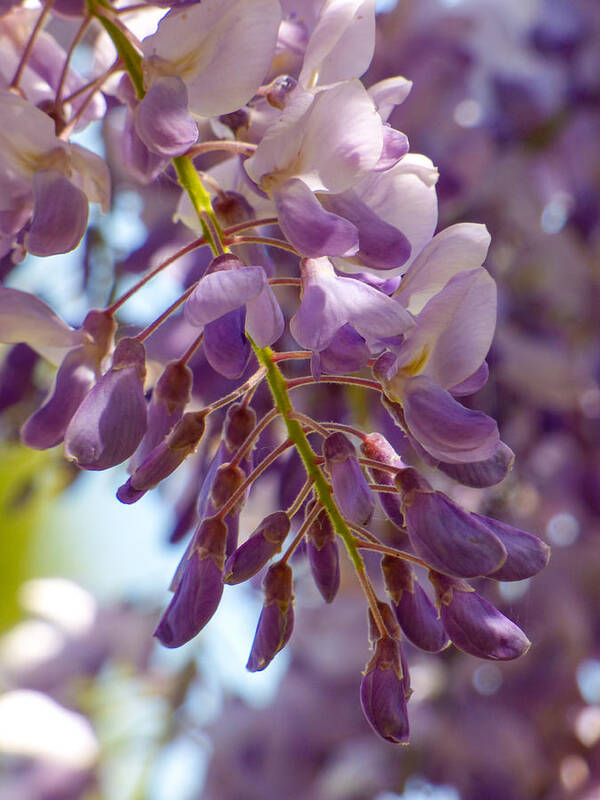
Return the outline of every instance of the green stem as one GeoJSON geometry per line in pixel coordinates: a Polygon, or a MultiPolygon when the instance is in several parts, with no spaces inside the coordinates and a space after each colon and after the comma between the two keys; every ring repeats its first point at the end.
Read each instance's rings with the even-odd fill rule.
{"type": "Polygon", "coordinates": [[[289,438],[296,448],[302,460],[309,478],[313,483],[319,500],[329,516],[335,531],[342,539],[361,581],[365,585],[362,579],[366,574],[363,559],[355,543],[355,539],[332,497],[329,483],[316,462],[316,457],[299,421],[292,417],[294,410],[287,391],[285,379],[273,359],[273,354],[270,348],[259,348],[252,342],[255,355],[266,370],[266,377],[276,406],[279,410],[285,423],[289,438]]]}
{"type": "Polygon", "coordinates": [[[180,156],[173,159],[173,163],[180,183],[188,195],[199,219],[204,237],[211,247],[215,256],[221,252],[224,238],[223,232],[212,207],[210,196],[203,184],[194,166],[192,159],[188,156],[180,156]],[[216,238],[206,221],[207,216],[214,229],[216,238]]]}
{"type": "Polygon", "coordinates": [[[145,92],[143,81],[142,56],[128,39],[121,22],[110,18],[107,14],[113,15],[113,10],[109,3],[102,0],[87,0],[87,6],[89,13],[97,19],[109,35],[119,54],[128,73],[136,92],[138,99],[143,99],[145,92]]]}

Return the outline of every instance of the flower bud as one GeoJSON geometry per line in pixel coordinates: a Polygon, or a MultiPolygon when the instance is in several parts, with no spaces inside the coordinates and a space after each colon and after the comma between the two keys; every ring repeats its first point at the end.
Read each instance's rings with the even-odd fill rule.
{"type": "MultiPolygon", "coordinates": [[[[213,506],[216,511],[220,509],[232,496],[242,484],[246,477],[244,472],[239,466],[228,463],[219,466],[212,485],[210,498],[213,506]]],[[[244,501],[243,494],[233,508],[239,510],[244,501]]]]}
{"type": "Polygon", "coordinates": [[[522,655],[530,648],[530,643],[523,631],[463,581],[457,581],[432,571],[430,578],[436,590],[442,622],[450,638],[457,648],[476,657],[492,660],[512,660],[522,655]]]}
{"type": "Polygon", "coordinates": [[[356,458],[354,447],[348,438],[342,433],[333,433],[324,440],[323,451],[327,468],[331,477],[334,498],[342,514],[350,521],[359,525],[366,525],[370,520],[374,511],[375,499],[373,494],[369,487],[356,458]]]}
{"type": "MultiPolygon", "coordinates": [[[[373,433],[366,436],[361,445],[361,450],[365,457],[395,467],[403,467],[404,465],[401,459],[387,440],[379,433],[373,433]]],[[[378,496],[381,505],[388,519],[397,527],[404,530],[404,519],[401,501],[398,495],[385,492],[381,492],[378,496]]],[[[394,475],[386,471],[369,468],[374,480],[381,485],[394,486],[394,475]]]]}
{"type": "Polygon", "coordinates": [[[263,584],[265,600],[258,623],[249,658],[245,668],[249,671],[254,672],[264,670],[275,656],[289,641],[293,628],[294,617],[292,585],[292,569],[286,564],[280,562],[271,566],[267,572],[263,584]]]}
{"type": "Polygon", "coordinates": [[[416,579],[410,566],[401,559],[385,555],[381,563],[382,571],[387,592],[390,596],[396,617],[406,637],[416,646],[428,652],[439,652],[448,645],[449,641],[436,608],[416,579]]]}
{"type": "Polygon", "coordinates": [[[500,581],[512,581],[526,579],[536,574],[547,565],[550,557],[550,549],[547,544],[532,534],[491,518],[476,514],[471,515],[492,531],[494,535],[498,537],[507,551],[507,559],[499,569],[487,576],[500,581]]]}
{"type": "Polygon", "coordinates": [[[227,560],[225,568],[225,582],[232,585],[244,582],[257,573],[276,554],[280,552],[284,541],[290,531],[290,519],[284,511],[277,511],[264,518],[258,527],[252,534],[227,560]]]}
{"type": "Polygon", "coordinates": [[[185,406],[190,402],[193,379],[193,374],[188,366],[176,361],[167,365],[153,390],[151,399],[148,409],[148,423],[146,432],[129,465],[130,472],[134,473],[154,448],[162,442],[165,437],[182,416],[185,406]]]}
{"type": "Polygon", "coordinates": [[[378,640],[375,646],[375,652],[367,665],[361,682],[360,697],[363,711],[368,721],[377,734],[387,741],[394,743],[407,744],[409,735],[409,725],[406,704],[410,689],[407,694],[405,677],[402,666],[399,643],[389,636],[378,640]]]}
{"type": "Polygon", "coordinates": [[[162,617],[154,634],[166,647],[173,648],[181,646],[197,635],[214,614],[219,604],[223,590],[223,572],[227,531],[226,525],[220,519],[210,518],[202,522],[191,545],[186,552],[175,579],[176,587],[172,600],[162,617]]]}
{"type": "Polygon", "coordinates": [[[399,473],[394,482],[401,492],[404,515],[410,540],[416,554],[438,571],[461,577],[475,577],[493,573],[502,566],[507,556],[507,551],[498,537],[487,527],[440,492],[434,491],[415,469],[409,468],[399,473]]]}
{"type": "Polygon", "coordinates": [[[240,403],[231,405],[228,410],[223,427],[223,434],[226,445],[232,454],[241,446],[256,426],[256,412],[251,408],[240,403]]]}
{"type": "Polygon", "coordinates": [[[100,470],[115,466],[129,457],[138,446],[146,430],[146,404],[143,385],[146,372],[144,346],[133,338],[123,338],[118,343],[114,353],[111,367],[86,396],[71,420],[65,434],[65,456],[85,469],[100,470]]]}
{"type": "MultiPolygon", "coordinates": [[[[322,510],[310,526],[306,534],[308,559],[315,583],[325,602],[330,603],[336,595],[340,584],[340,575],[339,552],[335,535],[331,521],[326,511],[322,510]]],[[[308,505],[306,511],[307,516],[311,513],[314,503],[308,505]]]]}
{"type": "Polygon", "coordinates": [[[154,487],[174,472],[189,455],[194,452],[204,432],[206,412],[187,412],[174,427],[167,439],[152,450],[123,486],[117,492],[118,499],[125,503],[131,503],[137,500],[148,490],[154,487]]]}

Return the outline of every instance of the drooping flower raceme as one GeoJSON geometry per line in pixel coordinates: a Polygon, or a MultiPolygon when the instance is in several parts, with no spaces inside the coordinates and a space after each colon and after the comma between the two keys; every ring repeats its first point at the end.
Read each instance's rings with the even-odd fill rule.
{"type": "MultiPolygon", "coordinates": [[[[477,657],[504,661],[522,655],[530,645],[525,634],[485,597],[485,582],[475,592],[467,580],[512,581],[533,577],[548,562],[548,547],[533,534],[462,507],[448,489],[448,478],[477,489],[499,483],[512,466],[513,454],[501,440],[496,420],[456,399],[476,392],[488,378],[486,359],[496,324],[496,285],[484,266],[490,239],[485,226],[461,222],[437,233],[436,167],[426,156],[410,152],[408,138],[388,122],[412,86],[404,77],[389,77],[368,88],[361,82],[375,47],[374,0],[206,0],[168,4],[156,31],[138,41],[126,14],[88,4],[119,52],[119,59],[82,88],[66,62],[57,73],[57,48],[39,99],[32,84],[51,35],[31,29],[29,46],[10,50],[16,69],[0,96],[0,242],[8,270],[24,251],[44,256],[72,251],[86,233],[89,201],[109,208],[109,170],[103,159],[68,141],[68,132],[94,116],[105,90],[111,106],[126,117],[122,145],[111,150],[120,191],[123,167],[144,202],[143,219],[153,233],[120,267],[166,251],[132,287],[116,272],[114,296],[106,308],[90,310],[78,329],[66,324],[42,300],[15,288],[0,287],[0,341],[24,343],[59,367],[49,398],[22,425],[22,439],[31,447],[46,448],[64,442],[64,455],[82,469],[99,471],[128,461],[130,475],[116,492],[120,501],[133,505],[176,472],[184,473],[173,542],[191,534],[171,585],[173,595],[154,632],[165,647],[179,647],[194,638],[216,613],[226,585],[247,582],[263,570],[264,601],[246,668],[264,670],[291,639],[294,625],[294,573],[303,548],[318,592],[328,604],[343,590],[342,544],[365,592],[372,649],[361,684],[359,701],[375,733],[395,744],[408,742],[409,664],[402,639],[431,654],[452,644],[477,657]],[[119,329],[120,307],[152,278],[179,260],[172,274],[182,293],[142,329],[119,329]],[[243,508],[264,472],[271,482],[273,506],[251,523],[243,508]],[[379,581],[364,567],[363,550],[381,558],[379,581]],[[400,430],[383,437],[381,401],[400,430]],[[196,239],[170,219],[174,209],[196,239]],[[174,174],[185,190],[184,199],[175,198],[174,174]],[[312,404],[295,399],[313,386],[312,404]],[[444,473],[444,489],[436,487],[436,468],[444,473]],[[329,396],[320,381],[339,384],[329,396]]],[[[81,14],[80,6],[59,3],[64,12],[81,14]]],[[[95,261],[91,240],[86,267],[95,261]]]]}

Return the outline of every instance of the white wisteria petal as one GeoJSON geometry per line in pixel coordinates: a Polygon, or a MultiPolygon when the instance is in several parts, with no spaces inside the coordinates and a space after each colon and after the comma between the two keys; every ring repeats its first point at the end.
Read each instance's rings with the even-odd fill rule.
{"type": "Polygon", "coordinates": [[[273,58],[281,16],[281,9],[278,0],[205,0],[178,11],[172,11],[160,21],[157,32],[142,42],[145,76],[148,87],[156,77],[179,76],[188,88],[190,112],[203,116],[213,116],[231,112],[241,107],[252,98],[267,74],[273,58]]]}
{"type": "Polygon", "coordinates": [[[375,41],[375,0],[325,0],[316,25],[310,36],[305,53],[302,70],[299,77],[299,82],[306,86],[330,84],[360,76],[366,71],[373,57],[375,41]]]}
{"type": "Polygon", "coordinates": [[[416,318],[416,325],[407,336],[405,345],[400,354],[398,365],[400,369],[407,368],[413,373],[426,375],[446,390],[467,379],[479,369],[487,354],[492,341],[496,322],[497,291],[494,279],[481,267],[467,272],[462,272],[452,277],[443,290],[433,297],[416,318]]]}
{"type": "Polygon", "coordinates": [[[425,247],[413,262],[403,278],[395,297],[413,314],[418,314],[429,300],[442,289],[453,275],[482,266],[487,254],[491,238],[484,224],[460,223],[451,226],[438,233],[425,247]]]}
{"type": "Polygon", "coordinates": [[[291,178],[300,178],[313,191],[341,192],[351,187],[374,167],[381,154],[383,143],[382,123],[373,103],[360,81],[354,79],[312,93],[298,90],[278,121],[263,138],[256,151],[245,163],[246,170],[252,179],[269,193],[291,178]]]}
{"type": "Polygon", "coordinates": [[[65,355],[65,351],[82,343],[87,337],[84,331],[71,328],[47,305],[37,297],[21,290],[0,286],[0,341],[9,344],[25,342],[52,363],[58,364],[65,355]]]}
{"type": "Polygon", "coordinates": [[[368,90],[383,121],[387,121],[394,108],[405,100],[412,88],[413,82],[401,76],[396,76],[382,80],[371,86],[368,90]]]}

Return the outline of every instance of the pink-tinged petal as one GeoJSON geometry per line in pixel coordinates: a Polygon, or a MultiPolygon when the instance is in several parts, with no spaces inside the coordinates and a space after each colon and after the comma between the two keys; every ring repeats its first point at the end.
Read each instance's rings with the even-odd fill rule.
{"type": "Polygon", "coordinates": [[[250,356],[251,348],[247,338],[244,333],[244,323],[245,315],[242,309],[238,308],[207,324],[204,330],[203,349],[208,362],[214,370],[232,380],[241,377],[248,363],[250,356]]]}
{"type": "Polygon", "coordinates": [[[374,169],[377,171],[384,171],[392,168],[408,153],[409,147],[408,139],[405,134],[387,125],[383,125],[383,146],[381,155],[374,169]]]}
{"type": "Polygon", "coordinates": [[[150,84],[157,77],[163,75],[178,75],[185,83],[188,89],[190,110],[196,115],[215,116],[232,112],[245,105],[259,88],[269,69],[274,55],[278,29],[281,19],[281,9],[278,0],[204,0],[180,11],[172,11],[162,19],[155,34],[144,39],[142,45],[145,61],[144,66],[150,84]]]}
{"type": "Polygon", "coordinates": [[[468,409],[458,403],[451,395],[428,378],[421,375],[406,381],[403,401],[404,415],[408,430],[432,457],[445,462],[470,462],[488,459],[495,453],[500,440],[496,421],[482,412],[468,409]]]}
{"type": "MultiPolygon", "coordinates": [[[[404,467],[402,460],[385,438],[380,433],[373,433],[366,436],[361,445],[361,451],[365,457],[395,467],[404,467]]],[[[401,500],[398,493],[380,492],[377,497],[388,519],[398,528],[405,531],[405,524],[401,500]]],[[[368,468],[375,482],[392,487],[394,486],[394,475],[386,470],[380,470],[373,468],[368,468]]]]}
{"type": "MultiPolygon", "coordinates": [[[[355,263],[377,269],[392,269],[400,266],[406,262],[410,255],[410,244],[403,233],[378,217],[351,189],[344,193],[335,195],[321,195],[320,199],[323,206],[332,213],[349,221],[358,230],[359,248],[351,260],[355,263]]],[[[328,253],[328,255],[352,255],[349,253],[328,253]]]]}
{"type": "Polygon", "coordinates": [[[246,307],[246,329],[256,344],[260,347],[270,346],[280,338],[284,331],[285,321],[279,304],[270,285],[266,282],[263,290],[255,297],[248,301],[246,307]]]}
{"type": "Polygon", "coordinates": [[[124,338],[120,340],[114,352],[112,366],[100,379],[87,395],[72,418],[65,433],[65,456],[85,469],[98,470],[110,468],[130,457],[138,446],[146,430],[146,404],[143,385],[145,374],[145,353],[143,345],[133,339],[124,338]]]}
{"type": "Polygon", "coordinates": [[[35,296],[20,290],[0,286],[0,341],[8,344],[26,342],[36,351],[53,363],[60,363],[66,350],[82,343],[86,337],[82,330],[74,330],[59,318],[52,309],[35,296]]]}
{"type": "Polygon", "coordinates": [[[164,77],[155,81],[135,109],[134,116],[137,133],[149,150],[165,158],[172,158],[184,154],[198,139],[198,127],[188,110],[187,91],[184,82],[179,77],[164,77]]]}
{"type": "Polygon", "coordinates": [[[469,377],[480,368],[488,352],[495,331],[497,295],[495,282],[483,267],[455,275],[438,294],[431,299],[416,318],[416,324],[399,353],[398,366],[401,370],[405,367],[412,373],[417,371],[426,375],[445,389],[455,386],[469,377]]]}
{"type": "Polygon", "coordinates": [[[355,254],[359,247],[359,236],[356,227],[346,219],[324,209],[313,193],[304,182],[298,179],[292,179],[284,184],[274,195],[280,227],[286,237],[302,255],[309,257],[332,256],[349,256],[355,254]]]}
{"type": "Polygon", "coordinates": [[[396,295],[402,304],[415,314],[420,312],[429,299],[439,292],[453,276],[461,272],[469,271],[481,266],[485,260],[491,239],[485,225],[469,223],[460,223],[449,227],[440,232],[426,245],[407,271],[396,295]]]}
{"type": "Polygon", "coordinates": [[[326,0],[320,11],[319,18],[306,47],[302,70],[299,77],[299,83],[310,87],[316,81],[322,85],[332,84],[361,76],[367,69],[373,56],[375,40],[375,0],[326,0]]]}
{"type": "Polygon", "coordinates": [[[492,660],[511,660],[526,653],[531,644],[521,629],[499,611],[494,606],[465,584],[456,582],[443,576],[433,574],[432,579],[439,599],[440,613],[445,628],[455,646],[469,654],[481,658],[492,660]]]}
{"type": "Polygon", "coordinates": [[[57,170],[39,170],[33,177],[34,209],[31,226],[25,237],[25,245],[30,253],[40,256],[45,256],[69,252],[77,247],[86,231],[89,210],[87,196],[57,170]]]}
{"type": "Polygon", "coordinates": [[[96,380],[95,370],[90,366],[85,347],[77,347],[68,352],[57,373],[54,386],[47,400],[25,423],[21,431],[21,439],[27,446],[37,449],[46,449],[56,446],[62,441],[68,424],[96,380]]]}
{"type": "MultiPolygon", "coordinates": [[[[438,175],[437,170],[429,159],[421,155],[409,153],[394,167],[384,172],[372,172],[352,187],[357,196],[370,208],[377,217],[401,231],[409,241],[411,248],[411,254],[407,262],[401,267],[397,268],[397,273],[406,272],[410,264],[430,240],[437,226],[437,199],[435,187],[438,175]]],[[[349,264],[348,269],[353,270],[349,264]]]]}
{"type": "Polygon", "coordinates": [[[550,556],[550,547],[539,538],[530,533],[494,519],[477,514],[472,515],[489,528],[500,540],[507,551],[507,558],[502,567],[489,575],[492,579],[502,581],[512,581],[526,579],[540,572],[548,563],[550,556]]]}
{"type": "MultiPolygon", "coordinates": [[[[421,490],[417,488],[406,492],[403,498],[403,507],[408,533],[415,552],[433,568],[443,573],[463,577],[473,577],[487,575],[499,569],[506,559],[507,552],[499,538],[493,534],[491,530],[439,492],[421,490]]],[[[400,489],[406,475],[402,474],[396,479],[400,489]]]]}
{"type": "Polygon", "coordinates": [[[385,79],[371,86],[368,90],[383,121],[387,121],[394,108],[405,100],[411,90],[413,83],[401,76],[397,76],[385,79]]]}
{"type": "Polygon", "coordinates": [[[256,297],[263,289],[266,283],[266,276],[263,268],[258,266],[249,266],[231,270],[227,269],[214,271],[203,278],[187,301],[184,310],[186,319],[191,325],[203,326],[246,304],[248,300],[256,297]]]}
{"type": "Polygon", "coordinates": [[[486,460],[467,463],[459,463],[437,462],[437,468],[462,485],[478,488],[482,488],[494,485],[503,480],[512,469],[514,462],[514,453],[507,445],[500,441],[493,455],[486,460]]]}
{"type": "Polygon", "coordinates": [[[484,361],[478,369],[470,376],[463,381],[448,389],[451,394],[456,397],[467,396],[474,394],[482,388],[488,380],[489,372],[488,363],[484,361]]]}

